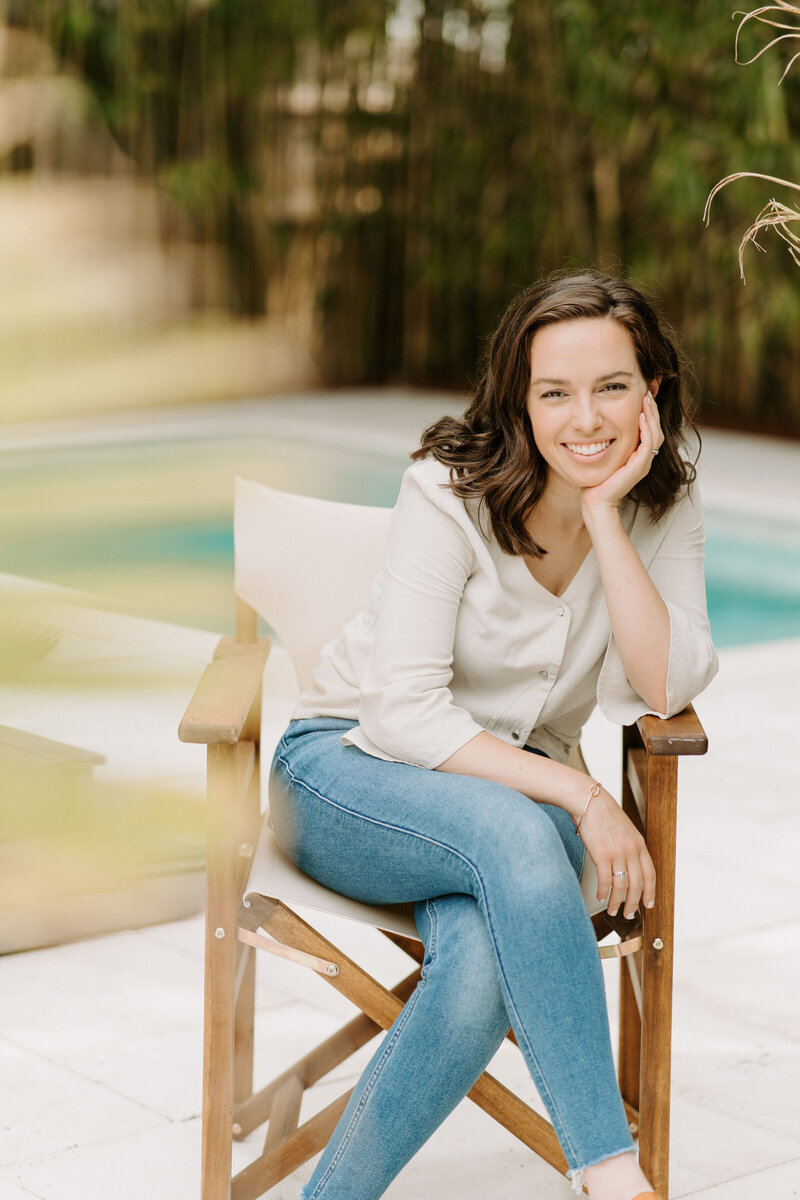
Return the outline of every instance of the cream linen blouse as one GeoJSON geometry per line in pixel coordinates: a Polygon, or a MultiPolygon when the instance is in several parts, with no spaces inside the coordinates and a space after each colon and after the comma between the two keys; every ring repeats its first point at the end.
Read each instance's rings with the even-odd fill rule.
{"type": "MultiPolygon", "coordinates": [[[[324,648],[308,689],[300,696],[292,717],[335,716],[359,721],[341,740],[381,759],[434,768],[484,729],[511,745],[531,745],[564,763],[596,703],[612,722],[628,724],[651,709],[628,682],[613,639],[596,559],[592,549],[561,596],[553,595],[533,578],[522,557],[505,554],[496,544],[484,513],[485,532],[478,527],[477,502],[458,499],[446,485],[450,470],[432,457],[413,463],[405,472],[392,516],[386,555],[365,608],[324,648]]],[[[696,484],[657,523],[629,497],[621,507],[623,525],[668,608],[671,630],[665,717],[678,712],[709,684],[719,667],[708,624],[703,566],[704,531],[696,484]]]]}

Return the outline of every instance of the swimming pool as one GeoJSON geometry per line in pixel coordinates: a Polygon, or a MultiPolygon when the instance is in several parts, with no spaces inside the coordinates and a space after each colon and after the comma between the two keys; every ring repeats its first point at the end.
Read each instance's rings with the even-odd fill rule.
{"type": "MultiPolygon", "coordinates": [[[[231,524],[232,479],[235,474],[261,479],[273,487],[346,501],[388,506],[393,504],[408,457],[379,442],[376,447],[346,445],[345,431],[289,436],[263,428],[244,439],[234,426],[223,436],[209,438],[207,429],[166,437],[129,437],[95,445],[75,444],[30,448],[8,460],[0,485],[0,498],[8,518],[0,558],[0,570],[88,590],[140,615],[223,631],[231,628],[232,533],[231,524]]],[[[800,636],[800,524],[776,526],[716,511],[706,503],[706,570],[710,619],[716,645],[726,647],[800,636]]]]}

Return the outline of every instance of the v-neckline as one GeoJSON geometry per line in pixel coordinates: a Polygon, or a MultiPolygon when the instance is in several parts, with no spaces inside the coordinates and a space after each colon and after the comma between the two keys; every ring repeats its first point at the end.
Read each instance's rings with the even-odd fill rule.
{"type": "Polygon", "coordinates": [[[590,545],[574,573],[560,593],[556,593],[550,590],[533,575],[523,555],[516,556],[519,560],[521,566],[529,580],[552,601],[558,601],[564,598],[583,571],[595,548],[590,545]]]}

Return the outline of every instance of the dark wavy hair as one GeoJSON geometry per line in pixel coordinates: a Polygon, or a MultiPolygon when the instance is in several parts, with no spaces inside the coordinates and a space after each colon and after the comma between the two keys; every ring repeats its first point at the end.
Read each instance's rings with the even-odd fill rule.
{"type": "Polygon", "coordinates": [[[447,415],[426,429],[412,460],[432,456],[451,469],[449,486],[457,497],[479,500],[479,520],[485,505],[497,544],[508,554],[541,557],[546,551],[529,535],[524,524],[545,489],[548,468],[535,443],[526,406],[531,376],[530,350],[533,337],[543,326],[583,318],[609,317],[624,327],[631,337],[644,380],[661,380],[656,400],[665,440],[648,474],[630,493],[657,521],[670,509],[682,487],[695,481],[695,464],[682,454],[690,431],[700,443],[691,419],[695,404],[686,387],[693,374],[675,342],[675,334],[642,293],[624,280],[595,271],[553,275],[522,291],[506,309],[485,353],[475,392],[461,420],[447,415]]]}

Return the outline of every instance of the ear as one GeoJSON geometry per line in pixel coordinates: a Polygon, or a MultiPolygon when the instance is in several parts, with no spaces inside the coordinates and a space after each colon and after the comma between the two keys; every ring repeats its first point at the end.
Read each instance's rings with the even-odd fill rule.
{"type": "Polygon", "coordinates": [[[649,383],[649,390],[654,399],[657,395],[660,386],[661,378],[656,378],[649,383]]]}

